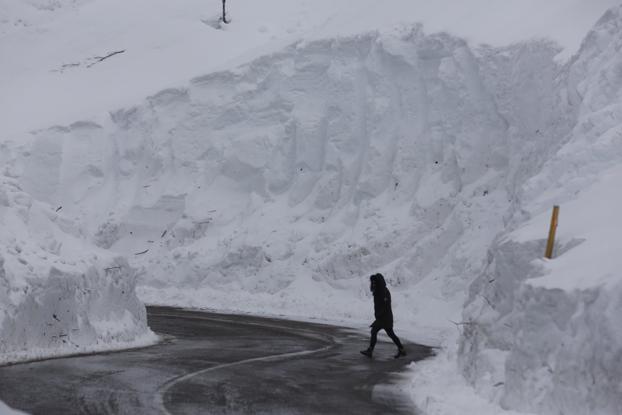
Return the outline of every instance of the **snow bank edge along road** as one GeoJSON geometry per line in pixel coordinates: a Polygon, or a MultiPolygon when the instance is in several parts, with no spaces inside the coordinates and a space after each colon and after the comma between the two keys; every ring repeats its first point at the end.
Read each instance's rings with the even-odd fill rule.
{"type": "Polygon", "coordinates": [[[61,355],[108,350],[151,344],[157,339],[147,326],[145,308],[135,295],[135,272],[124,259],[97,248],[90,248],[80,236],[78,229],[51,206],[34,200],[21,189],[17,181],[7,176],[0,176],[0,226],[2,230],[0,237],[0,364],[61,355]]]}
{"type": "Polygon", "coordinates": [[[619,253],[619,242],[622,171],[622,105],[619,98],[622,91],[622,58],[619,53],[622,43],[622,6],[608,11],[586,38],[579,53],[560,75],[559,95],[566,97],[576,115],[576,121],[559,148],[547,161],[540,172],[525,183],[521,206],[511,219],[508,227],[491,246],[485,270],[472,286],[463,317],[465,324],[460,346],[460,362],[463,372],[482,394],[506,407],[546,414],[622,414],[620,382],[622,378],[622,331],[619,324],[622,311],[622,264],[619,253]],[[542,259],[551,206],[561,204],[561,213],[554,260],[542,259]]]}

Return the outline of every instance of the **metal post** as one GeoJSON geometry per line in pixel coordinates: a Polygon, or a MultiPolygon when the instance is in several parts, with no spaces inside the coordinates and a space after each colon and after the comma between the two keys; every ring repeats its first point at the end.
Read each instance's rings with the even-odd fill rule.
{"type": "Polygon", "coordinates": [[[228,23],[226,19],[226,0],[222,0],[222,19],[223,23],[227,24],[228,23]]]}
{"type": "Polygon", "coordinates": [[[555,239],[556,229],[558,224],[559,208],[556,204],[553,208],[549,233],[546,249],[545,256],[546,258],[551,259],[553,255],[553,251],[555,239]]]}

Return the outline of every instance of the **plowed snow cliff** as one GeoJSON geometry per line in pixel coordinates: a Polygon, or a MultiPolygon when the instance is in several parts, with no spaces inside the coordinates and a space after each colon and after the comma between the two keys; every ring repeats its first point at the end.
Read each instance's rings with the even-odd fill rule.
{"type": "Polygon", "coordinates": [[[466,326],[461,342],[461,365],[466,376],[483,392],[508,407],[548,414],[614,414],[622,412],[620,381],[622,377],[622,332],[620,328],[620,314],[622,310],[622,277],[617,240],[621,222],[617,219],[621,198],[622,124],[620,94],[622,87],[620,48],[622,44],[622,8],[608,11],[585,40],[579,53],[559,75],[559,93],[575,116],[572,130],[565,135],[558,149],[522,188],[520,203],[506,230],[497,237],[490,250],[485,270],[472,286],[464,315],[466,326]],[[556,258],[552,261],[543,261],[544,236],[552,204],[561,204],[563,213],[556,258]]]}

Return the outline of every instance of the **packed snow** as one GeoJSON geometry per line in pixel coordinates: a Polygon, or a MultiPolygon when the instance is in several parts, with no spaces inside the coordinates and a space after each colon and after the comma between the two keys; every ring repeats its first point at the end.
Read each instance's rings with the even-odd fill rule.
{"type": "Polygon", "coordinates": [[[572,130],[565,136],[559,149],[523,187],[521,202],[506,231],[501,234],[491,248],[487,268],[472,286],[464,317],[464,335],[461,340],[461,365],[464,373],[482,393],[508,407],[540,413],[613,414],[622,412],[621,386],[622,372],[622,330],[619,323],[622,310],[622,288],[621,261],[617,253],[618,207],[620,203],[622,132],[620,94],[622,87],[620,48],[622,44],[622,7],[607,12],[587,37],[578,55],[560,73],[559,95],[567,99],[568,109],[576,114],[572,130]],[[559,232],[554,260],[542,259],[547,228],[552,204],[561,204],[559,232]]]}
{"type": "Polygon", "coordinates": [[[135,272],[123,257],[116,257],[103,250],[88,250],[73,223],[52,207],[35,200],[22,190],[16,180],[7,176],[0,176],[0,224],[3,230],[0,241],[0,364],[35,358],[152,344],[156,336],[147,328],[145,309],[134,294],[135,272]]]}
{"type": "Polygon", "coordinates": [[[305,0],[229,1],[231,25],[218,23],[219,1],[171,1],[33,0],[18,3],[0,0],[0,112],[1,116],[0,261],[1,338],[16,339],[0,344],[0,362],[154,342],[137,295],[148,303],[338,321],[363,327],[371,315],[367,275],[384,272],[392,291],[397,326],[412,339],[444,347],[437,358],[412,366],[411,379],[403,385],[423,412],[434,414],[480,413],[621,414],[622,334],[616,320],[622,308],[621,262],[615,255],[622,143],[621,77],[622,7],[612,8],[588,31],[614,1],[449,1],[379,1],[305,0]],[[542,259],[552,204],[562,205],[554,260],[542,259]]]}

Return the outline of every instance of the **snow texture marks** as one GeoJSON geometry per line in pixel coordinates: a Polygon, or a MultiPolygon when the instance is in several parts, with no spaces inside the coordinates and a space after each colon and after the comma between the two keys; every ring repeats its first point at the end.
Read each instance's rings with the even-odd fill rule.
{"type": "MultiPolygon", "coordinates": [[[[507,242],[493,248],[494,257],[486,272],[473,284],[465,313],[464,331],[460,351],[460,361],[463,372],[481,394],[509,408],[538,413],[597,414],[618,414],[621,407],[618,379],[622,376],[620,362],[622,339],[617,321],[620,310],[620,283],[607,290],[597,288],[573,290],[543,288],[524,283],[543,274],[541,268],[531,262],[543,254],[544,240],[530,243],[507,242]]],[[[559,248],[559,255],[573,255],[571,246],[559,248]]]]}
{"type": "Polygon", "coordinates": [[[619,97],[622,85],[619,76],[622,8],[615,8],[606,13],[585,40],[578,55],[559,73],[556,90],[572,115],[567,134],[558,140],[554,151],[538,171],[520,188],[520,202],[509,222],[511,226],[499,236],[490,249],[488,265],[471,287],[464,314],[464,330],[460,345],[460,363],[465,376],[483,394],[509,408],[548,414],[616,414],[622,411],[619,380],[622,376],[622,338],[619,326],[622,287],[619,261],[613,247],[617,245],[615,206],[620,204],[619,185],[622,175],[619,164],[622,141],[619,97]],[[562,209],[554,260],[541,260],[552,204],[561,204],[562,209]]]}
{"type": "MultiPolygon", "coordinates": [[[[572,133],[566,137],[567,143],[547,163],[546,171],[529,182],[526,187],[527,195],[532,199],[550,189],[552,183],[568,194],[576,192],[592,183],[599,173],[617,164],[620,158],[622,130],[619,121],[622,115],[622,106],[619,99],[622,88],[622,76],[619,69],[622,62],[617,53],[622,45],[622,36],[620,36],[620,27],[622,20],[620,7],[608,11],[588,35],[583,43],[579,54],[574,58],[565,75],[566,83],[561,93],[575,109],[578,114],[572,133]]],[[[565,196],[553,193],[557,196],[565,196]]]]}
{"type": "Polygon", "coordinates": [[[12,33],[16,33],[38,27],[55,20],[62,16],[62,12],[71,11],[75,12],[78,8],[93,0],[26,0],[18,2],[14,2],[10,0],[0,0],[0,38],[12,33]]]}
{"type": "Polygon", "coordinates": [[[135,272],[124,259],[112,257],[109,253],[84,247],[84,241],[66,231],[76,231],[69,222],[51,207],[35,200],[21,189],[16,180],[3,175],[0,179],[0,221],[3,231],[0,242],[0,363],[148,344],[156,339],[146,325],[146,311],[135,295],[135,272]]]}

